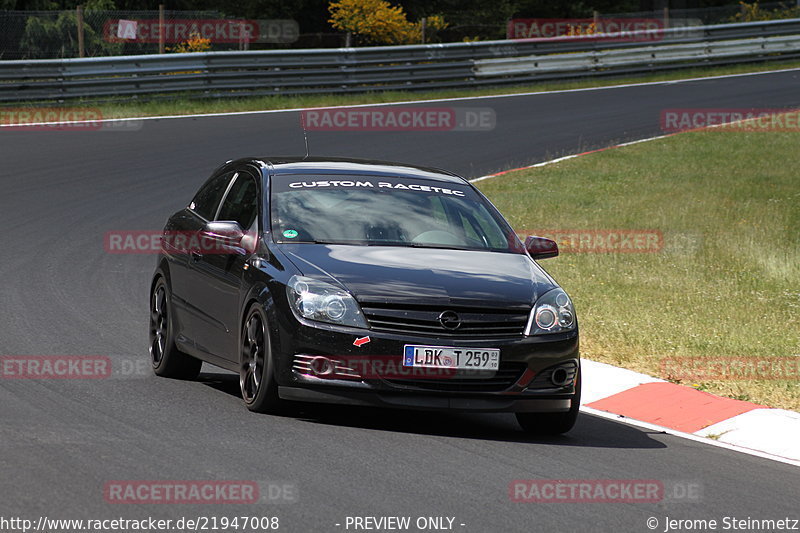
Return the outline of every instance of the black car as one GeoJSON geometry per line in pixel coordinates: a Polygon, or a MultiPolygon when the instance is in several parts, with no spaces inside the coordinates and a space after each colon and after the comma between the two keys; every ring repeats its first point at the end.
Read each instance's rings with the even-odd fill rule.
{"type": "Polygon", "coordinates": [[[493,205],[465,179],[446,171],[394,163],[332,158],[265,158],[230,161],[215,172],[186,207],[168,218],[151,287],[150,352],[156,375],[188,379],[196,378],[204,361],[238,373],[243,399],[250,411],[275,412],[288,400],[419,409],[515,413],[523,429],[533,433],[564,433],[574,425],[580,401],[578,322],[570,298],[534,260],[558,254],[555,241],[529,236],[524,245],[493,205]]]}

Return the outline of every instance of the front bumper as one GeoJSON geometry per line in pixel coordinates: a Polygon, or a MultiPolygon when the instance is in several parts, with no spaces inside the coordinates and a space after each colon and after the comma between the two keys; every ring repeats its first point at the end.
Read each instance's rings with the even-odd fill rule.
{"type": "Polygon", "coordinates": [[[532,337],[521,336],[481,340],[462,338],[401,335],[294,320],[281,330],[276,371],[280,397],[287,400],[415,409],[491,412],[561,412],[569,410],[575,395],[574,380],[579,368],[579,338],[577,329],[571,332],[532,337]],[[351,358],[367,358],[402,367],[402,355],[406,344],[445,346],[464,348],[496,348],[500,350],[500,371],[492,378],[453,376],[448,379],[405,379],[395,374],[388,378],[377,375],[359,376],[343,379],[321,376],[309,371],[307,365],[297,365],[297,361],[320,356],[334,360],[347,360],[351,358]],[[551,371],[561,367],[573,369],[569,382],[555,386],[549,378],[551,371]],[[355,340],[370,337],[368,342],[355,346],[355,340]]]}
{"type": "Polygon", "coordinates": [[[289,387],[279,386],[279,397],[286,400],[362,406],[428,410],[482,412],[565,412],[570,409],[573,395],[562,398],[549,398],[545,397],[525,398],[518,396],[495,397],[484,394],[480,396],[463,395],[455,396],[432,395],[418,392],[394,393],[378,391],[365,392],[343,388],[321,388],[289,387]]]}

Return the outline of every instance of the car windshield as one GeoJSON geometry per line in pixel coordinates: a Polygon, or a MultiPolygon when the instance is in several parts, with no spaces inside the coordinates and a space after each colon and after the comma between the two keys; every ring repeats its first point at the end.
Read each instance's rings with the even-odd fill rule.
{"type": "Polygon", "coordinates": [[[401,246],[485,250],[523,253],[521,243],[506,222],[467,184],[401,177],[396,178],[363,176],[310,176],[283,175],[273,178],[271,189],[271,219],[274,238],[278,243],[301,242],[382,246],[401,246]]]}

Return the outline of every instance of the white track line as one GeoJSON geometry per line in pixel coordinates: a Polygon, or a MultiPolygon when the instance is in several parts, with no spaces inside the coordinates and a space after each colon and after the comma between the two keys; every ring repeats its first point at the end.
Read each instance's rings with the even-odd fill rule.
{"type": "Polygon", "coordinates": [[[636,140],[575,154],[573,154],[542,162],[527,166],[511,169],[469,180],[472,183],[481,181],[492,178],[498,177],[507,173],[513,172],[526,169],[546,166],[563,161],[575,158],[581,156],[613,149],[669,137],[676,134],[669,134],[636,140]]]}
{"type": "MultiPolygon", "coordinates": [[[[468,180],[473,183],[501,176],[508,173],[532,168],[541,167],[578,157],[595,153],[645,142],[667,138],[682,133],[686,133],[726,127],[752,120],[751,118],[745,118],[736,121],[717,124],[674,132],[661,135],[627,142],[609,146],[569,155],[527,166],[510,169],[468,180]]],[[[787,108],[787,112],[792,111],[787,108]]]]}
{"type": "Polygon", "coordinates": [[[621,148],[624,146],[662,139],[675,135],[673,132],[666,135],[659,135],[655,137],[648,137],[645,139],[637,139],[637,140],[596,149],[581,153],[568,155],[547,161],[544,161],[523,167],[514,168],[493,174],[490,174],[469,180],[470,183],[496,178],[505,174],[519,170],[524,170],[528,168],[545,167],[549,165],[584,155],[588,155],[597,152],[602,152],[616,148],[621,148]]]}
{"type": "Polygon", "coordinates": [[[584,406],[581,406],[580,411],[586,414],[599,417],[617,422],[621,422],[633,426],[654,431],[662,432],[667,434],[729,450],[739,452],[758,457],[795,466],[800,466],[800,461],[798,461],[770,454],[756,450],[742,447],[696,435],[668,428],[607,412],[584,406]]]}
{"type": "MultiPolygon", "coordinates": [[[[296,112],[313,109],[328,109],[395,106],[401,105],[493,99],[593,91],[683,83],[698,81],[773,74],[800,71],[799,67],[794,68],[755,72],[722,75],[659,81],[623,84],[595,87],[532,92],[433,99],[383,103],[358,104],[350,105],[314,107],[283,109],[228,112],[197,114],[132,117],[64,122],[50,122],[0,125],[0,128],[7,128],[69,124],[115,122],[134,120],[160,120],[232,116],[296,112]]],[[[0,114],[5,109],[0,106],[0,114]]],[[[18,108],[4,108],[8,109],[20,109],[18,108]]]]}

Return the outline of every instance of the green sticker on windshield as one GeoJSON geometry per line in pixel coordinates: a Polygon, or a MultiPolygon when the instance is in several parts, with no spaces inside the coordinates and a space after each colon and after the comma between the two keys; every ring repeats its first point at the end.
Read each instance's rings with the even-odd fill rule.
{"type": "Polygon", "coordinates": [[[284,231],[283,234],[284,237],[290,239],[296,238],[298,235],[298,231],[289,229],[284,231]]]}

